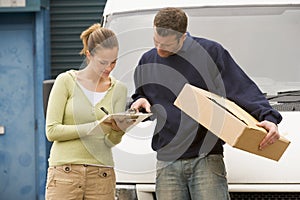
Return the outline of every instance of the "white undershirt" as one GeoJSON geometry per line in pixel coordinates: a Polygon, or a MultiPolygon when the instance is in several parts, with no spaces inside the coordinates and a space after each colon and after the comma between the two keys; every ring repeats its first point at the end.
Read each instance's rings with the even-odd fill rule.
{"type": "Polygon", "coordinates": [[[84,93],[90,101],[94,107],[102,98],[103,100],[103,98],[107,92],[108,91],[102,92],[97,92],[91,91],[87,89],[79,83],[78,83],[79,85],[82,89],[84,93]]]}

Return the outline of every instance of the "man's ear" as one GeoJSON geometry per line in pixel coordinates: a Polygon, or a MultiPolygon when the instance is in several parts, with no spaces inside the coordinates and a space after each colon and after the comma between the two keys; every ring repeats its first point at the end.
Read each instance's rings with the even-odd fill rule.
{"type": "Polygon", "coordinates": [[[187,33],[184,33],[181,38],[183,41],[186,39],[187,33]]]}

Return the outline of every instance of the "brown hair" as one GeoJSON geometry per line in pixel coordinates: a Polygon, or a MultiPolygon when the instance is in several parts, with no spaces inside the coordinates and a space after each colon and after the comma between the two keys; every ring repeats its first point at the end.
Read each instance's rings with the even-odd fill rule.
{"type": "Polygon", "coordinates": [[[81,33],[80,37],[82,41],[83,45],[83,48],[80,53],[82,55],[86,55],[87,49],[92,54],[95,49],[98,48],[110,48],[119,47],[118,41],[116,36],[112,30],[106,28],[100,27],[102,26],[98,23],[92,25],[91,26],[81,33]]]}
{"type": "Polygon", "coordinates": [[[183,10],[178,8],[174,8],[168,7],[169,8],[164,8],[160,10],[159,11],[156,15],[154,19],[154,25],[157,29],[156,28],[157,33],[161,36],[173,35],[175,34],[179,37],[187,31],[187,16],[183,10]]]}

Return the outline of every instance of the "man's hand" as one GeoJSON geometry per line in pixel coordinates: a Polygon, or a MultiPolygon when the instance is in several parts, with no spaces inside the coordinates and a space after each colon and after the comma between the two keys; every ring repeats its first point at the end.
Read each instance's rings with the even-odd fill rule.
{"type": "Polygon", "coordinates": [[[139,109],[143,108],[147,111],[146,112],[150,113],[151,112],[150,108],[151,106],[147,99],[143,98],[141,98],[137,100],[131,105],[131,109],[133,109],[137,111],[138,113],[139,111],[139,109]]]}
{"type": "Polygon", "coordinates": [[[262,141],[259,146],[259,149],[263,149],[269,145],[271,145],[277,141],[280,137],[280,136],[277,125],[272,122],[266,120],[258,123],[257,124],[258,126],[264,128],[268,132],[266,136],[262,141]]]}

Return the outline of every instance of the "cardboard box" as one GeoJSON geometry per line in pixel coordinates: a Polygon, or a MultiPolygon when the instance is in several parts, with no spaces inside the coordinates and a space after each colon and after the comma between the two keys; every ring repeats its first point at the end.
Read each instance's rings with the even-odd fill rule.
{"type": "Polygon", "coordinates": [[[277,161],[279,160],[290,143],[291,142],[282,137],[272,145],[268,146],[262,150],[259,150],[259,144],[267,134],[266,130],[256,125],[258,121],[253,117],[233,102],[225,98],[188,84],[186,84],[175,101],[174,104],[188,115],[205,127],[224,141],[233,147],[261,156],[277,161]]]}

